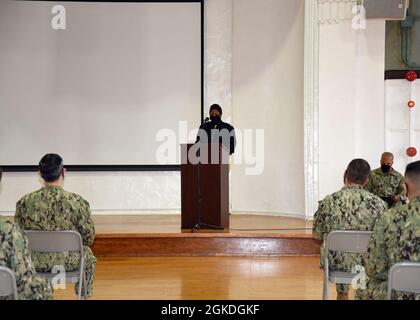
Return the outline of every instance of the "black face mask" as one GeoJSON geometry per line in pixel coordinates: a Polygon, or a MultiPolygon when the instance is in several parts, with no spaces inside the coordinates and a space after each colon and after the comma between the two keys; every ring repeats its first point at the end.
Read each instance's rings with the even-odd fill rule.
{"type": "Polygon", "coordinates": [[[391,170],[391,166],[387,165],[381,165],[381,170],[382,168],[383,173],[387,173],[391,170]]]}
{"type": "Polygon", "coordinates": [[[210,116],[210,120],[214,123],[218,123],[221,122],[221,117],[219,116],[210,116]]]}

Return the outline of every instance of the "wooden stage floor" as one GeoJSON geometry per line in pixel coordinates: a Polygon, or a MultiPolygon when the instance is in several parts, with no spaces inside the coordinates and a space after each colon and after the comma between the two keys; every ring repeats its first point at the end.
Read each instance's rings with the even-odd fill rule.
{"type": "Polygon", "coordinates": [[[231,214],[231,229],[226,231],[198,230],[192,234],[189,230],[180,230],[181,219],[179,215],[166,215],[156,214],[154,215],[94,215],[94,219],[97,235],[93,249],[96,255],[105,257],[128,256],[248,256],[292,255],[309,256],[319,254],[320,242],[312,239],[312,223],[301,219],[262,215],[231,214]]]}
{"type": "MultiPolygon", "coordinates": [[[[97,234],[135,234],[152,233],[177,234],[181,232],[181,219],[180,215],[174,214],[146,214],[144,215],[93,215],[96,230],[97,234]]],[[[230,216],[230,230],[225,232],[233,234],[249,234],[251,233],[311,237],[312,233],[312,222],[306,221],[302,219],[264,215],[234,214],[230,216]]],[[[208,232],[220,233],[225,231],[198,230],[195,232],[208,232]]]]}

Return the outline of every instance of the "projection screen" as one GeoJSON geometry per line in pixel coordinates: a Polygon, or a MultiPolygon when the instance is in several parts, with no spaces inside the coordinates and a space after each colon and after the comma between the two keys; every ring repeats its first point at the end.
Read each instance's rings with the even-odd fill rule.
{"type": "Polygon", "coordinates": [[[170,129],[177,134],[180,121],[187,121],[190,130],[200,125],[202,100],[201,2],[91,2],[1,1],[0,3],[0,166],[35,165],[45,153],[57,153],[63,156],[66,164],[77,165],[157,165],[156,151],[161,143],[155,139],[160,129],[170,129]],[[51,26],[55,14],[51,11],[56,4],[65,7],[65,29],[56,30],[51,26]]]}

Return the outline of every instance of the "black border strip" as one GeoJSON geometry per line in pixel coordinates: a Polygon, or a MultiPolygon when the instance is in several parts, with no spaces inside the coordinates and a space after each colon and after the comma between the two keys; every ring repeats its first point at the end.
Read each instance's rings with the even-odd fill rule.
{"type": "MultiPolygon", "coordinates": [[[[407,72],[411,70],[388,70],[386,71],[385,72],[385,80],[404,79],[407,72]]],[[[417,77],[420,78],[420,70],[412,70],[415,71],[417,73],[417,77]]]]}
{"type": "MultiPolygon", "coordinates": [[[[205,0],[127,0],[63,0],[59,1],[49,0],[28,0],[31,1],[56,2],[103,2],[140,3],[200,3],[201,5],[201,51],[201,118],[199,123],[201,124],[204,118],[204,98],[205,100],[204,84],[205,54],[204,56],[205,46],[205,0]]],[[[68,171],[89,172],[96,172],[104,171],[102,172],[135,171],[147,171],[151,172],[174,171],[180,171],[180,165],[174,165],[71,165],[65,166],[68,171]]],[[[2,166],[3,172],[31,172],[38,171],[38,166],[30,165],[7,165],[2,166]]],[[[20,1],[29,1],[27,0],[17,0],[20,1]]]]}

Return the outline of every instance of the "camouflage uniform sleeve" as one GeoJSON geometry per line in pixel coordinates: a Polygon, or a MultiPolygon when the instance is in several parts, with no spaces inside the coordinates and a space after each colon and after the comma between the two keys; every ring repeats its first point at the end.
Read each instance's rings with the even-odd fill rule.
{"type": "Polygon", "coordinates": [[[378,221],[384,214],[388,208],[388,207],[387,203],[380,198],[375,196],[377,200],[378,203],[377,204],[375,212],[376,212],[376,221],[378,221]]]}
{"type": "Polygon", "coordinates": [[[80,197],[79,202],[79,214],[78,218],[76,222],[78,231],[80,233],[83,240],[83,244],[90,247],[93,243],[95,238],[95,229],[93,221],[91,214],[90,207],[89,203],[87,201],[80,197]]]}
{"type": "Polygon", "coordinates": [[[327,205],[326,203],[326,199],[325,199],[321,201],[320,200],[318,209],[314,215],[313,230],[312,228],[313,233],[313,237],[318,240],[324,240],[324,236],[327,232],[326,219],[327,210],[326,209],[327,205]]]}
{"type": "Polygon", "coordinates": [[[24,288],[31,278],[35,273],[35,270],[31,258],[31,254],[28,248],[28,241],[21,228],[14,223],[10,228],[10,267],[15,273],[18,288],[20,288],[19,292],[24,288]]]}
{"type": "Polygon", "coordinates": [[[3,243],[7,246],[2,245],[0,252],[0,260],[14,272],[20,300],[38,300],[53,299],[53,290],[51,284],[47,279],[38,277],[35,274],[35,269],[31,257],[31,253],[28,248],[28,241],[21,228],[15,223],[8,222],[5,226],[4,222],[0,227],[0,238],[3,238],[3,243]]]}
{"type": "Polygon", "coordinates": [[[373,188],[372,177],[372,173],[370,173],[368,177],[368,183],[365,188],[365,189],[370,192],[373,193],[373,188]]]}
{"type": "Polygon", "coordinates": [[[16,203],[16,210],[14,218],[14,222],[21,228],[23,229],[24,228],[23,219],[23,213],[25,209],[25,204],[23,200],[23,198],[16,203]]]}
{"type": "Polygon", "coordinates": [[[379,218],[373,230],[372,237],[370,241],[366,257],[365,266],[367,275],[373,279],[382,280],[387,279],[387,274],[389,263],[386,251],[385,234],[388,221],[388,211],[386,214],[379,218]]]}
{"type": "Polygon", "coordinates": [[[406,195],[405,196],[404,179],[402,175],[401,174],[401,178],[400,183],[397,189],[397,195],[399,195],[402,203],[405,204],[409,203],[408,202],[408,199],[406,195]]]}

